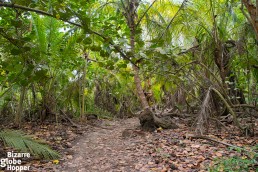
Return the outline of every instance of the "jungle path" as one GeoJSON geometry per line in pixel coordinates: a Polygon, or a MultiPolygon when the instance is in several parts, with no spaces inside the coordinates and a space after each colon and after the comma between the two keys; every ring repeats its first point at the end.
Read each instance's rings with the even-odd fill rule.
{"type": "Polygon", "coordinates": [[[137,118],[130,118],[132,119],[113,121],[104,121],[100,127],[93,127],[93,131],[88,132],[83,134],[83,135],[76,144],[72,148],[74,155],[68,157],[65,162],[63,167],[58,170],[65,172],[101,172],[116,172],[123,171],[128,172],[135,171],[144,171],[148,170],[142,164],[148,164],[151,158],[145,151],[142,147],[146,141],[148,133],[143,133],[135,129],[139,126],[139,122],[137,118]]]}
{"type": "MultiPolygon", "coordinates": [[[[236,155],[241,156],[236,151],[228,149],[225,145],[203,139],[192,139],[187,136],[195,131],[188,126],[175,119],[175,122],[179,125],[179,129],[160,130],[162,131],[150,133],[139,130],[139,120],[136,118],[129,118],[131,119],[115,120],[111,121],[105,120],[98,125],[90,127],[89,131],[85,131],[79,139],[73,143],[73,145],[70,149],[73,153],[70,155],[64,155],[64,158],[59,165],[55,166],[54,171],[61,172],[145,172],[198,172],[202,172],[207,171],[208,167],[214,163],[214,159],[220,158],[227,156],[232,156],[236,155]]],[[[233,136],[229,137],[228,133],[224,130],[221,134],[213,135],[216,140],[222,140],[228,143],[245,146],[251,143],[255,145],[256,141],[252,139],[248,140],[244,137],[233,136]]]]}

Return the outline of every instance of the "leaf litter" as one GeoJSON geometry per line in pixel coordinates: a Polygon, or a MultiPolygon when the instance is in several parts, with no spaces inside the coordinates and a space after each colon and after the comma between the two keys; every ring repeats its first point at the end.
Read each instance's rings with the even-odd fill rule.
{"type": "MultiPolygon", "coordinates": [[[[128,119],[111,121],[104,121],[100,126],[91,128],[91,131],[85,132],[75,145],[71,148],[74,153],[72,160],[66,156],[61,164],[57,168],[58,171],[65,172],[75,171],[92,172],[110,172],[125,172],[140,171],[147,172],[151,171],[156,172],[184,171],[188,172],[205,171],[214,164],[214,160],[224,157],[241,156],[241,153],[230,149],[225,145],[209,140],[192,138],[190,137],[193,133],[190,127],[180,123],[180,128],[172,130],[163,130],[159,129],[153,133],[139,131],[139,122],[137,118],[132,118],[128,119]]],[[[211,133],[208,137],[242,147],[248,147],[253,146],[258,143],[257,137],[240,137],[238,133],[231,133],[225,131],[219,134],[211,133]]]]}
{"type": "MultiPolygon", "coordinates": [[[[194,134],[190,127],[184,124],[180,124],[178,129],[165,130],[159,129],[154,133],[144,132],[139,129],[139,120],[136,118],[117,120],[110,121],[106,120],[97,121],[97,125],[91,125],[85,124],[80,128],[74,128],[68,125],[63,124],[57,125],[50,124],[38,125],[32,124],[26,125],[23,129],[26,133],[34,135],[35,138],[42,139],[54,149],[61,153],[62,158],[58,160],[47,161],[36,159],[28,159],[24,164],[31,165],[32,171],[39,172],[104,172],[130,172],[134,171],[153,172],[187,171],[185,172],[205,171],[214,164],[214,160],[224,157],[231,157],[235,156],[244,157],[240,152],[230,149],[225,145],[205,139],[199,139],[191,137],[194,134]]],[[[238,146],[243,147],[247,150],[251,147],[258,144],[257,136],[253,137],[249,137],[239,136],[239,133],[232,133],[234,126],[228,126],[230,132],[224,131],[219,134],[214,132],[209,134],[212,139],[238,146]]]]}

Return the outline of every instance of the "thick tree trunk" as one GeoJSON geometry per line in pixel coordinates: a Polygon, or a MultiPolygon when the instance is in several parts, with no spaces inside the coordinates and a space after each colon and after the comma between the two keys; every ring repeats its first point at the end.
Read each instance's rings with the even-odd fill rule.
{"type": "Polygon", "coordinates": [[[149,105],[144,93],[141,83],[141,79],[139,75],[139,69],[135,66],[133,66],[133,69],[135,73],[134,74],[134,80],[136,87],[137,94],[140,100],[142,108],[145,109],[149,108],[149,105]]]}

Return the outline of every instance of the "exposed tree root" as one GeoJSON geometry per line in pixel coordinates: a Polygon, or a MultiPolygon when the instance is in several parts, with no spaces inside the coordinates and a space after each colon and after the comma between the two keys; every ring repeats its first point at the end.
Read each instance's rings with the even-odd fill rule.
{"type": "Polygon", "coordinates": [[[141,112],[139,119],[143,130],[148,131],[154,131],[157,127],[161,127],[165,129],[175,129],[179,127],[174,123],[173,119],[169,116],[168,115],[164,116],[162,114],[156,115],[156,113],[155,113],[149,109],[145,109],[145,110],[141,112]]]}

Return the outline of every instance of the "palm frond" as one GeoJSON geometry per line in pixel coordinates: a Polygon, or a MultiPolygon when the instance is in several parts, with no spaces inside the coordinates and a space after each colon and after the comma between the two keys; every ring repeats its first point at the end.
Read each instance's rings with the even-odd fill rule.
{"type": "Polygon", "coordinates": [[[3,141],[4,145],[7,146],[12,147],[22,152],[29,152],[34,156],[44,159],[56,159],[60,157],[60,155],[55,151],[51,149],[48,145],[41,143],[39,143],[39,141],[34,140],[30,137],[26,135],[22,132],[21,131],[7,130],[3,130],[5,131],[0,131],[0,140],[3,141]]]}
{"type": "Polygon", "coordinates": [[[39,17],[41,16],[36,15],[32,15],[33,22],[34,24],[34,28],[36,33],[37,39],[38,44],[39,42],[38,48],[39,48],[41,52],[46,53],[46,50],[48,46],[47,44],[46,31],[46,27],[43,21],[44,18],[39,17]]]}

